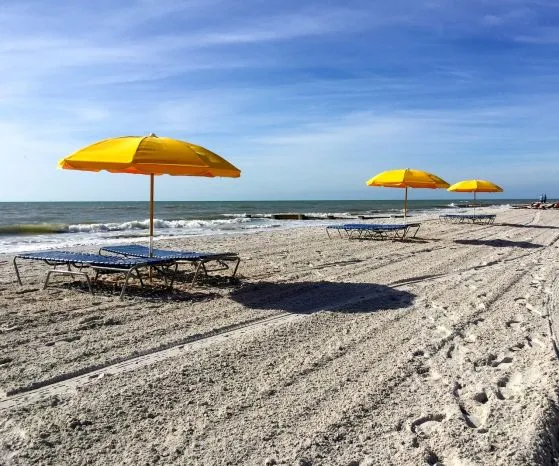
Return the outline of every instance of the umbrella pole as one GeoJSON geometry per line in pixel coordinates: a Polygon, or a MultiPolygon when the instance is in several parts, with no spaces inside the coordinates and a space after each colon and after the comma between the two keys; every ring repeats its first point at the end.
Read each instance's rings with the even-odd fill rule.
{"type": "Polygon", "coordinates": [[[405,190],[405,195],[404,212],[404,223],[407,223],[407,211],[408,193],[408,189],[406,185],[405,190]]]}
{"type": "Polygon", "coordinates": [[[152,257],[153,255],[153,246],[154,224],[154,176],[153,172],[150,176],[150,214],[149,237],[149,256],[152,257]]]}
{"type": "Polygon", "coordinates": [[[476,199],[476,191],[474,191],[473,194],[474,199],[473,204],[473,214],[475,218],[476,199]]]}

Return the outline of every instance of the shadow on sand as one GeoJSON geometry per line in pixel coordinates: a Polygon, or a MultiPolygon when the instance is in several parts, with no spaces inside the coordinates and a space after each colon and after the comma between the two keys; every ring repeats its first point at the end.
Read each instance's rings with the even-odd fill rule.
{"type": "Polygon", "coordinates": [[[559,227],[557,226],[545,225],[537,225],[523,224],[501,223],[495,223],[495,225],[502,226],[518,228],[522,228],[541,229],[559,229],[559,227]]]}
{"type": "MultiPolygon", "coordinates": [[[[184,301],[191,302],[206,301],[218,298],[219,294],[190,288],[182,289],[176,286],[172,289],[166,286],[158,284],[147,284],[142,287],[136,282],[127,286],[123,301],[127,301],[139,299],[147,301],[173,301],[180,302],[184,301]]],[[[93,292],[93,296],[100,296],[114,298],[119,298],[121,290],[122,282],[113,282],[106,280],[98,280],[92,283],[93,292]]],[[[92,295],[85,282],[81,281],[73,281],[71,282],[58,283],[57,286],[60,290],[65,289],[80,292],[86,295],[92,295]]],[[[49,286],[50,291],[57,289],[53,286],[49,286]]]]}
{"type": "Polygon", "coordinates": [[[383,285],[359,283],[342,283],[322,281],[314,282],[277,283],[271,282],[262,282],[249,284],[231,292],[229,297],[233,300],[250,308],[266,310],[274,309],[299,314],[309,314],[325,310],[344,313],[368,313],[381,310],[400,309],[413,305],[415,295],[383,285]]]}
{"type": "Polygon", "coordinates": [[[468,240],[454,240],[454,242],[458,244],[473,245],[482,245],[496,247],[515,247],[527,249],[540,248],[542,247],[542,245],[529,242],[525,241],[514,241],[498,239],[486,240],[468,240]]]}
{"type": "Polygon", "coordinates": [[[425,244],[426,243],[438,242],[441,241],[439,238],[435,238],[421,237],[417,236],[419,237],[413,237],[404,239],[403,243],[404,242],[425,244]]]}

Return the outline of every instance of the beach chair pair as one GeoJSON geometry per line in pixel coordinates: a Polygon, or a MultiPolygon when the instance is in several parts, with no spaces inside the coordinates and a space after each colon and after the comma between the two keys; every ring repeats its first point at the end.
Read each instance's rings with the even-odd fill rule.
{"type": "Polygon", "coordinates": [[[439,216],[440,220],[445,221],[453,223],[466,223],[487,224],[491,224],[495,222],[496,216],[495,214],[443,214],[439,216]]]}
{"type": "Polygon", "coordinates": [[[143,285],[141,270],[156,270],[164,277],[165,285],[172,288],[178,266],[183,263],[193,264],[196,268],[191,285],[195,283],[201,272],[207,275],[212,271],[232,269],[231,277],[235,277],[241,258],[235,253],[205,253],[159,250],[154,250],[151,255],[148,247],[137,245],[124,245],[101,248],[98,254],[63,251],[50,251],[18,254],[14,257],[13,262],[18,283],[22,284],[21,278],[18,266],[18,259],[41,261],[52,267],[47,273],[43,288],[46,288],[52,275],[80,276],[86,280],[89,290],[93,293],[90,276],[87,271],[91,268],[95,273],[93,281],[97,280],[100,273],[123,273],[125,277],[120,294],[121,299],[124,295],[130,278],[134,277],[139,279],[141,286],[143,285]],[[111,252],[118,255],[104,255],[103,252],[111,252]],[[207,266],[215,261],[215,267],[207,266]]]}
{"type": "Polygon", "coordinates": [[[350,239],[376,239],[385,240],[383,239],[403,240],[407,237],[415,237],[421,225],[420,223],[408,223],[404,224],[354,224],[332,225],[326,227],[328,237],[331,238],[330,234],[330,230],[335,230],[341,238],[344,234],[350,239]],[[409,234],[413,230],[413,235],[409,234]]]}

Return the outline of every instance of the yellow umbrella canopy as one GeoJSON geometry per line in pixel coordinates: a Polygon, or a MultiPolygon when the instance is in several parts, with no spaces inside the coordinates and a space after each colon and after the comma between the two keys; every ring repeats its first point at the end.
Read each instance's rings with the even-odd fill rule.
{"type": "Polygon", "coordinates": [[[172,175],[216,177],[214,176],[235,177],[240,177],[240,170],[218,155],[200,146],[183,141],[152,135],[146,136],[130,136],[107,139],[93,144],[79,150],[59,161],[58,167],[65,169],[96,171],[106,170],[115,173],[127,173],[153,175],[167,174],[172,175]]]}
{"type": "Polygon", "coordinates": [[[448,188],[449,184],[438,176],[425,171],[407,168],[405,169],[398,169],[381,172],[367,181],[368,186],[392,187],[405,188],[428,188],[432,189],[443,188],[448,188]]]}
{"type": "Polygon", "coordinates": [[[473,179],[471,180],[466,180],[460,181],[454,184],[447,189],[447,191],[456,192],[473,192],[473,197],[474,203],[473,205],[474,213],[475,215],[475,210],[476,192],[503,192],[503,189],[499,186],[488,180],[483,180],[473,179]]]}
{"type": "Polygon", "coordinates": [[[381,172],[367,181],[367,186],[386,187],[405,188],[404,219],[407,217],[407,192],[408,188],[424,188],[431,189],[448,188],[449,184],[441,178],[428,172],[420,170],[405,168],[407,169],[398,169],[381,172]]]}
{"type": "Polygon", "coordinates": [[[182,176],[222,177],[240,177],[240,170],[218,155],[202,147],[188,142],[149,134],[149,136],[130,136],[113,138],[100,141],[81,149],[62,159],[58,163],[58,168],[98,172],[104,170],[114,173],[125,173],[150,175],[150,251],[152,250],[153,232],[154,176],[164,174],[182,176]]]}
{"type": "Polygon", "coordinates": [[[471,180],[466,180],[460,181],[450,186],[447,190],[455,192],[474,192],[472,193],[481,192],[503,192],[503,189],[499,186],[487,180],[482,180],[475,179],[471,180]]]}

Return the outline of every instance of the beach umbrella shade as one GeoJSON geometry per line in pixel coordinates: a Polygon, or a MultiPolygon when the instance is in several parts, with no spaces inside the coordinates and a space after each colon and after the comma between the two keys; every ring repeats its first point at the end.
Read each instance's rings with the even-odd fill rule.
{"type": "Polygon", "coordinates": [[[64,169],[90,171],[98,172],[104,170],[113,173],[125,173],[145,175],[150,175],[150,224],[149,228],[150,250],[150,256],[153,248],[154,200],[154,176],[166,174],[180,176],[221,177],[231,177],[235,178],[240,176],[240,170],[218,155],[203,147],[184,141],[153,135],[147,136],[133,136],[119,137],[103,140],[83,148],[64,158],[59,161],[58,167],[64,169]]]}
{"type": "Polygon", "coordinates": [[[428,172],[420,170],[405,168],[407,169],[398,169],[381,172],[367,181],[367,186],[401,188],[405,188],[404,213],[404,220],[406,220],[407,214],[407,210],[408,188],[420,188],[435,189],[448,188],[449,184],[441,178],[428,172]]]}
{"type": "Polygon", "coordinates": [[[460,181],[450,186],[447,190],[451,192],[473,192],[474,208],[474,215],[475,213],[475,209],[476,193],[481,192],[503,192],[503,189],[499,186],[488,180],[483,180],[474,179],[470,180],[466,180],[460,181]]]}

